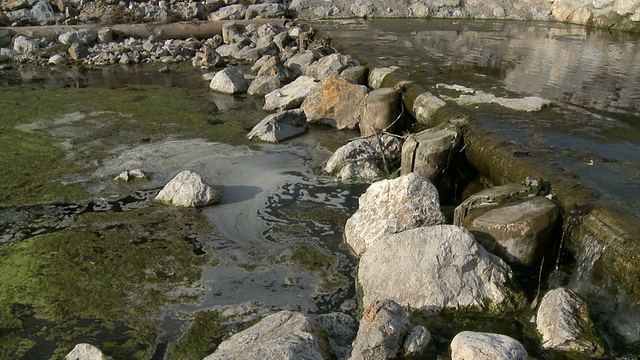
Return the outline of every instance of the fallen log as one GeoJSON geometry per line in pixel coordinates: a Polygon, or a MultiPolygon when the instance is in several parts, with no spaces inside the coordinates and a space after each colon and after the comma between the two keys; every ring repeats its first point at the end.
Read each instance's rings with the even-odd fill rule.
{"type": "Polygon", "coordinates": [[[109,25],[100,24],[82,25],[64,25],[42,26],[12,27],[0,28],[9,30],[13,35],[17,34],[35,38],[57,39],[59,35],[68,32],[83,29],[91,29],[97,31],[104,28],[110,28],[117,36],[141,38],[147,38],[152,35],[156,36],[162,39],[184,39],[192,37],[199,38],[208,38],[218,34],[222,35],[222,28],[224,24],[230,23],[234,23],[240,26],[245,26],[251,24],[262,25],[270,22],[283,25],[290,20],[286,19],[269,19],[258,18],[247,20],[194,21],[170,23],[121,24],[109,25]]]}

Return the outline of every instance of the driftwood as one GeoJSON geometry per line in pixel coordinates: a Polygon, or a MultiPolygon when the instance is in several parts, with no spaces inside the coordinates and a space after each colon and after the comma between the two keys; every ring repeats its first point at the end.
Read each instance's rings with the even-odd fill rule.
{"type": "Polygon", "coordinates": [[[152,35],[154,35],[162,39],[184,39],[192,37],[199,38],[208,38],[218,34],[222,34],[223,24],[234,23],[240,26],[245,26],[249,24],[261,25],[269,22],[284,25],[287,19],[261,19],[239,20],[196,21],[169,23],[124,24],[108,25],[101,24],[83,25],[78,25],[74,26],[70,25],[11,27],[0,28],[9,30],[14,34],[24,35],[33,38],[38,38],[57,39],[59,35],[70,31],[74,31],[82,29],[91,29],[97,31],[103,28],[109,28],[115,33],[124,37],[147,38],[152,35]]]}

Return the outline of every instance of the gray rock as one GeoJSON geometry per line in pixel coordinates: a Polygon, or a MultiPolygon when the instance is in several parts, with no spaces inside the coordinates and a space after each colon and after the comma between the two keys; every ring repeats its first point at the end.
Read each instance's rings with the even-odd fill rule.
{"type": "Polygon", "coordinates": [[[222,342],[214,353],[208,356],[203,360],[215,360],[219,359],[230,360],[248,360],[285,359],[296,360],[300,359],[317,360],[329,359],[334,357],[321,326],[315,321],[300,313],[288,311],[282,311],[266,317],[257,324],[237,334],[222,342]]]}
{"type": "Polygon", "coordinates": [[[61,34],[58,38],[58,41],[66,45],[78,44],[87,46],[92,44],[98,38],[98,34],[94,31],[89,29],[79,29],[81,30],[72,31],[61,34]]]}
{"type": "Polygon", "coordinates": [[[189,207],[196,207],[214,204],[220,202],[221,198],[217,192],[203,181],[199,175],[190,171],[186,170],[176,175],[159,193],[154,200],[170,203],[176,206],[189,207]]]}
{"type": "Polygon", "coordinates": [[[89,56],[89,52],[86,46],[84,46],[77,43],[73,44],[69,47],[68,52],[70,55],[72,59],[77,60],[85,58],[89,56]]]}
{"type": "Polygon", "coordinates": [[[17,53],[23,55],[32,54],[36,54],[38,51],[40,46],[38,41],[24,36],[17,36],[14,41],[13,48],[17,53]]]}
{"type": "Polygon", "coordinates": [[[373,180],[388,174],[391,169],[386,169],[385,173],[380,170],[379,165],[388,164],[398,159],[400,152],[402,141],[397,137],[385,134],[382,134],[379,140],[373,137],[357,139],[346,144],[337,149],[327,162],[324,168],[324,172],[335,175],[338,178],[345,180],[356,178],[369,180],[373,180]],[[381,144],[384,149],[379,149],[381,144]]]}
{"type": "Polygon", "coordinates": [[[270,142],[279,142],[296,136],[305,132],[307,128],[306,118],[304,112],[300,109],[296,109],[292,110],[287,110],[274,114],[269,115],[266,117],[251,130],[247,136],[250,139],[257,138],[263,141],[270,142]]]}
{"type": "Polygon", "coordinates": [[[400,103],[400,93],[390,88],[379,88],[368,93],[363,100],[362,110],[362,114],[359,120],[359,127],[362,136],[369,136],[375,134],[380,131],[394,132],[395,123],[400,103]]]}
{"type": "Polygon", "coordinates": [[[319,54],[317,52],[309,50],[305,50],[294,55],[285,62],[285,65],[297,76],[306,75],[310,65],[320,58],[319,54]]]}
{"type": "Polygon", "coordinates": [[[328,337],[330,345],[339,360],[347,357],[351,348],[352,343],[356,336],[359,326],[358,321],[345,313],[333,312],[333,313],[314,315],[314,319],[321,325],[328,337]]]}
{"type": "Polygon", "coordinates": [[[417,172],[421,174],[431,181],[438,189],[442,197],[447,197],[452,190],[456,173],[456,168],[450,164],[456,164],[462,143],[462,136],[458,135],[458,130],[453,125],[442,129],[428,129],[419,133],[408,136],[403,146],[402,157],[401,174],[407,174],[413,172],[417,172]]]}
{"type": "Polygon", "coordinates": [[[320,123],[336,127],[339,129],[355,129],[358,125],[361,105],[368,92],[367,86],[354,84],[344,78],[339,77],[337,74],[333,74],[324,80],[321,85],[313,88],[300,107],[306,112],[307,120],[311,123],[320,123]]]}
{"type": "Polygon", "coordinates": [[[372,303],[365,311],[358,330],[357,336],[353,343],[353,348],[349,360],[379,360],[394,359],[401,355],[404,339],[411,329],[411,325],[408,317],[403,308],[399,304],[392,300],[378,300],[372,303]]]}
{"type": "Polygon", "coordinates": [[[345,240],[358,256],[362,255],[368,247],[396,233],[421,226],[435,225],[444,223],[445,219],[440,209],[439,198],[436,188],[428,180],[418,173],[411,173],[392,180],[383,180],[372,184],[359,199],[359,208],[347,221],[345,227],[345,240]]]}
{"type": "Polygon", "coordinates": [[[126,170],[121,173],[113,179],[113,181],[124,182],[135,181],[144,180],[148,180],[148,178],[146,174],[139,169],[136,169],[132,170],[126,170]]]}
{"type": "Polygon", "coordinates": [[[204,19],[206,14],[205,5],[199,2],[177,2],[172,5],[171,9],[173,13],[178,15],[181,19],[186,20],[200,19],[200,20],[204,19]]]}
{"type": "Polygon", "coordinates": [[[30,10],[32,18],[31,23],[39,25],[48,25],[56,23],[56,16],[51,6],[48,1],[42,0],[36,3],[30,10]]]}
{"type": "Polygon", "coordinates": [[[382,82],[387,75],[399,69],[399,67],[394,66],[390,67],[377,67],[370,70],[368,80],[368,84],[371,89],[377,89],[381,87],[382,82]]]}
{"type": "Polygon", "coordinates": [[[338,74],[347,67],[354,65],[359,65],[348,55],[344,55],[339,53],[335,53],[321,58],[309,65],[305,72],[305,74],[321,81],[334,74],[338,74]]]}
{"type": "Polygon", "coordinates": [[[434,116],[438,109],[446,105],[445,101],[439,98],[428,92],[426,92],[416,97],[413,104],[413,112],[415,115],[417,121],[428,128],[433,127],[439,125],[434,121],[434,116]]]}
{"type": "Polygon", "coordinates": [[[550,291],[543,297],[538,310],[536,324],[538,330],[542,336],[543,348],[578,352],[590,357],[599,357],[605,355],[602,338],[598,334],[589,314],[588,305],[576,293],[569,289],[559,288],[550,291]]]}
{"type": "Polygon", "coordinates": [[[502,260],[483,249],[466,229],[452,225],[435,225],[410,229],[371,243],[359,261],[358,280],[363,292],[363,304],[369,304],[377,299],[384,298],[393,299],[401,305],[418,308],[438,310],[444,308],[455,308],[473,306],[484,308],[488,304],[501,304],[506,300],[518,297],[506,286],[513,276],[511,270],[502,260]]]}
{"type": "Polygon", "coordinates": [[[285,11],[284,7],[280,4],[274,3],[265,3],[261,4],[252,4],[247,7],[245,15],[245,19],[262,18],[280,18],[285,16],[285,11]]]}
{"type": "Polygon", "coordinates": [[[318,85],[313,78],[306,76],[300,76],[294,81],[279,89],[273,91],[265,95],[265,103],[263,107],[264,111],[279,111],[298,107],[308,95],[314,86],[318,85]]]}
{"type": "Polygon", "coordinates": [[[538,265],[553,244],[552,231],[555,227],[559,212],[558,206],[550,200],[544,197],[537,197],[527,200],[502,205],[480,214],[472,212],[463,223],[468,230],[472,232],[477,240],[488,251],[499,256],[509,263],[527,266],[538,265]]]}
{"type": "Polygon", "coordinates": [[[56,55],[51,56],[48,61],[49,64],[58,65],[62,65],[67,63],[67,61],[65,57],[59,54],[54,54],[56,55]]]}
{"type": "Polygon", "coordinates": [[[528,355],[523,345],[516,340],[508,336],[499,334],[464,331],[455,336],[451,344],[451,360],[466,360],[470,359],[479,360],[493,360],[498,359],[521,360],[528,360],[528,355]]]}
{"type": "Polygon", "coordinates": [[[10,45],[12,40],[12,35],[10,31],[6,29],[0,29],[0,48],[2,48],[10,45]]]}
{"type": "Polygon", "coordinates": [[[237,67],[230,66],[220,71],[212,79],[209,86],[212,90],[219,92],[230,94],[242,93],[247,91],[248,85],[243,72],[237,67]]]}
{"type": "Polygon", "coordinates": [[[430,332],[423,326],[419,325],[412,329],[405,339],[403,345],[404,357],[418,357],[424,355],[425,352],[430,340],[431,336],[430,332]]]}
{"type": "Polygon", "coordinates": [[[503,185],[496,186],[486,189],[472,195],[463,201],[460,205],[456,207],[454,214],[454,225],[462,226],[464,220],[473,210],[477,209],[494,207],[504,203],[526,198],[531,194],[535,194],[538,190],[538,187],[529,186],[524,184],[511,183],[503,185]]]}
{"type": "Polygon", "coordinates": [[[360,85],[367,85],[367,80],[369,69],[364,66],[354,66],[343,69],[340,73],[340,76],[360,85]]]}
{"type": "Polygon", "coordinates": [[[225,44],[221,45],[215,50],[220,56],[224,57],[228,57],[232,56],[241,50],[241,49],[246,46],[239,43],[234,43],[230,44],[225,44]]]}
{"type": "Polygon", "coordinates": [[[245,18],[246,14],[246,6],[239,4],[225,6],[207,15],[207,19],[211,21],[218,20],[240,20],[245,18]]]}
{"type": "Polygon", "coordinates": [[[103,28],[99,30],[97,34],[98,42],[104,44],[108,44],[112,42],[113,40],[113,31],[109,28],[103,28]]]}
{"type": "Polygon", "coordinates": [[[240,60],[254,62],[260,58],[265,55],[276,55],[279,51],[276,45],[272,43],[269,43],[264,45],[260,46],[249,45],[242,48],[233,54],[232,55],[235,59],[240,60]]]}
{"type": "Polygon", "coordinates": [[[106,356],[100,349],[90,344],[84,343],[80,343],[75,346],[65,357],[65,360],[112,360],[111,356],[106,356]]]}
{"type": "Polygon", "coordinates": [[[222,58],[222,56],[208,46],[205,45],[202,50],[202,51],[197,53],[193,58],[192,63],[195,66],[200,67],[206,69],[210,69],[218,67],[224,66],[225,62],[222,58]]]}
{"type": "Polygon", "coordinates": [[[290,41],[290,38],[287,32],[282,32],[274,36],[274,37],[272,41],[278,48],[281,52],[286,48],[290,41]]]}

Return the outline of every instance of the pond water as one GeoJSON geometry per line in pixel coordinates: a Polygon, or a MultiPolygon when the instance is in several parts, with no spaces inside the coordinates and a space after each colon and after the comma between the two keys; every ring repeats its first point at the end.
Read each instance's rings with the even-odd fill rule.
{"type": "Polygon", "coordinates": [[[350,20],[312,23],[314,27],[335,40],[335,44],[364,62],[381,66],[396,66],[412,80],[418,82],[437,94],[458,97],[442,85],[460,85],[504,97],[537,96],[552,101],[552,107],[536,113],[511,112],[469,105],[483,125],[519,145],[538,161],[543,162],[598,192],[601,201],[616,207],[640,219],[640,157],[640,36],[636,34],[614,33],[574,25],[522,22],[406,19],[398,20],[368,20],[350,20]]]}

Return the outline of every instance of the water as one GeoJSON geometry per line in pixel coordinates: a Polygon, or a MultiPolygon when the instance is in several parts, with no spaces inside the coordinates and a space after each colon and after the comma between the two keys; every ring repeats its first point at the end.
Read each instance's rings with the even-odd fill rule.
{"type": "Polygon", "coordinates": [[[591,30],[581,26],[558,24],[522,22],[407,19],[398,20],[374,20],[320,21],[311,25],[335,40],[334,45],[367,63],[379,66],[400,66],[400,71],[434,93],[456,97],[460,95],[446,91],[437,84],[461,85],[503,97],[538,96],[553,102],[552,108],[536,113],[520,113],[485,107],[473,108],[472,112],[485,127],[516,143],[538,161],[595,191],[602,202],[621,209],[640,220],[640,197],[628,194],[640,194],[640,35],[591,30]]]}

